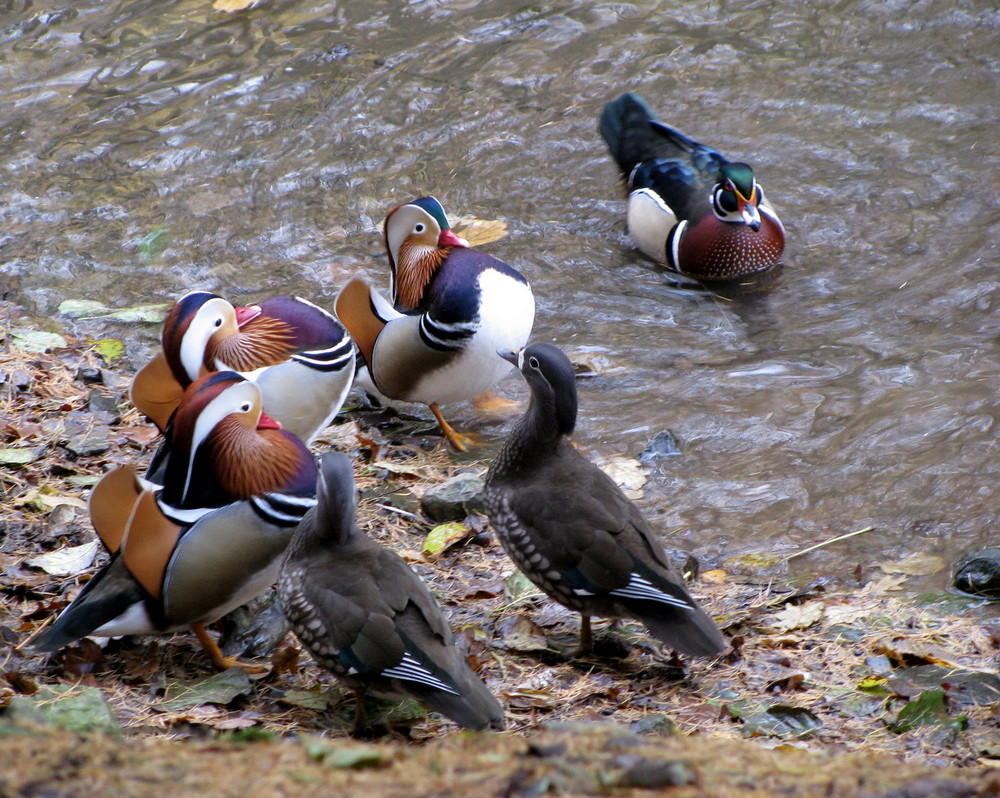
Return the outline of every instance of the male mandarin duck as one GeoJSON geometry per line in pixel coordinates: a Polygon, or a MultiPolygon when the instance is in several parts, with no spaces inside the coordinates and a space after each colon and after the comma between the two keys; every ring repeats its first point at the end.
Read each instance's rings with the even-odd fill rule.
{"type": "Polygon", "coordinates": [[[687,590],[640,511],[602,470],[585,458],[569,441],[577,418],[577,396],[572,365],[562,350],[550,344],[534,344],[518,353],[501,353],[504,358],[516,364],[530,387],[530,406],[504,443],[485,478],[485,503],[490,520],[506,552],[527,577],[553,599],[581,615],[581,651],[591,648],[590,615],[639,619],[654,636],[678,651],[694,656],[710,656],[721,652],[727,645],[716,625],[687,590]]]}
{"type": "Polygon", "coordinates": [[[286,552],[279,577],[279,597],[285,614],[298,637],[320,665],[330,670],[357,693],[356,732],[365,726],[363,695],[366,690],[391,698],[414,698],[466,728],[503,728],[503,709],[472,669],[466,656],[457,648],[448,621],[425,584],[398,555],[367,537],[355,523],[355,486],[350,459],[342,453],[326,453],[321,461],[317,506],[304,517],[286,552]]]}
{"type": "Polygon", "coordinates": [[[338,295],[335,306],[338,317],[353,337],[364,358],[374,387],[390,399],[428,404],[449,441],[460,451],[464,451],[470,439],[455,432],[443,417],[438,405],[470,399],[490,389],[509,371],[509,365],[496,359],[496,349],[524,346],[532,328],[535,305],[531,287],[522,275],[502,261],[471,248],[451,230],[443,208],[435,197],[422,197],[394,208],[385,219],[383,232],[390,265],[392,306],[362,278],[352,278],[338,295]]]}
{"type": "Polygon", "coordinates": [[[204,291],[192,291],[178,300],[167,316],[161,334],[162,347],[158,355],[137,373],[130,390],[133,403],[163,431],[187,386],[208,372],[227,370],[239,372],[254,380],[263,391],[264,410],[287,430],[307,443],[332,420],[344,401],[354,378],[355,354],[350,337],[332,314],[298,296],[275,296],[249,307],[235,307],[219,295],[204,291]]]}
{"type": "Polygon", "coordinates": [[[749,164],[732,162],[715,150],[698,143],[660,121],[645,102],[636,94],[626,93],[606,104],[600,118],[600,131],[628,184],[628,230],[642,253],[676,271],[702,280],[726,281],[768,271],[777,263],[784,249],[784,229],[749,164]]]}
{"type": "Polygon", "coordinates": [[[88,502],[95,531],[113,556],[49,628],[32,639],[31,646],[40,651],[53,651],[89,635],[104,637],[168,632],[191,626],[218,667],[230,667],[237,662],[224,658],[203,627],[262,592],[276,580],[282,556],[295,527],[315,501],[317,470],[315,460],[303,443],[263,412],[260,387],[233,372],[214,372],[198,379],[184,392],[169,429],[171,447],[163,465],[163,488],[148,489],[127,465],[111,471],[95,486],[88,502]]]}

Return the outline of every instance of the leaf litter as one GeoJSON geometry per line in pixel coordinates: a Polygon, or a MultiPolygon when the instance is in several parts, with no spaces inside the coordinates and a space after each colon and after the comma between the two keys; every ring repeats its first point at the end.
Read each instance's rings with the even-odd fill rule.
{"type": "MultiPolygon", "coordinates": [[[[956,614],[933,602],[918,605],[904,588],[908,572],[930,566],[915,562],[857,586],[819,588],[800,598],[777,577],[765,586],[716,566],[704,573],[695,590],[733,641],[733,651],[714,661],[679,661],[635,624],[595,619],[596,655],[570,656],[580,618],[546,599],[516,571],[490,535],[446,536],[447,546],[425,554],[420,550],[434,524],[415,521],[374,497],[360,501],[360,523],[381,544],[403,551],[440,600],[482,678],[508,707],[508,727],[513,737],[544,735],[557,724],[592,723],[596,728],[657,726],[664,716],[681,737],[754,738],[769,748],[882,753],[917,763],[970,766],[1000,761],[999,704],[995,679],[999,636],[972,600],[956,614]],[[875,673],[869,663],[883,660],[890,673],[875,673]]],[[[44,353],[0,349],[0,372],[21,377],[0,383],[0,448],[41,448],[41,456],[1,471],[0,636],[8,648],[0,658],[0,708],[35,700],[31,688],[47,697],[70,686],[100,692],[126,739],[201,739],[206,732],[274,735],[276,739],[322,734],[332,739],[347,736],[353,716],[353,696],[313,663],[290,634],[271,655],[272,671],[261,678],[213,673],[192,635],[120,639],[98,644],[87,639],[48,658],[19,646],[67,605],[107,555],[62,577],[36,566],[95,544],[82,504],[89,485],[113,465],[147,459],[156,443],[143,419],[125,404],[121,413],[92,421],[107,432],[111,446],[97,455],[71,456],[60,437],[45,441],[44,429],[58,429],[67,412],[87,410],[89,386],[79,378],[84,369],[102,369],[102,359],[85,341],[44,353]],[[77,499],[63,507],[29,501],[38,492],[77,499]],[[214,684],[238,677],[240,685],[214,684]]],[[[375,493],[388,474],[414,495],[470,466],[421,436],[412,440],[369,426],[357,417],[330,427],[316,442],[317,451],[333,445],[352,454],[360,465],[359,489],[375,493]]],[[[389,740],[429,742],[454,725],[411,705],[389,740]]],[[[391,760],[387,749],[381,755],[358,754],[360,766],[391,760]]],[[[475,516],[463,528],[484,528],[475,516]]]]}

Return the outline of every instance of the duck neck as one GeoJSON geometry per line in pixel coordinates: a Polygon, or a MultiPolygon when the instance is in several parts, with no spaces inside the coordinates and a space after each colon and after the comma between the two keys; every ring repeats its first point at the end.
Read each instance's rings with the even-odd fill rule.
{"type": "Polygon", "coordinates": [[[497,464],[500,469],[510,469],[520,472],[531,471],[557,450],[561,440],[572,431],[572,427],[568,430],[562,430],[553,398],[536,394],[532,396],[528,410],[517,423],[505,442],[497,459],[497,464]]]}

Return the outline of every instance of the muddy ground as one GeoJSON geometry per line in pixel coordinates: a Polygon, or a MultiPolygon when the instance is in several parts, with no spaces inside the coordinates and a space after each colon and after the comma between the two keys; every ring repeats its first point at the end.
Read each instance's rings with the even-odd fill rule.
{"type": "Polygon", "coordinates": [[[424,491],[460,472],[484,472],[487,462],[446,452],[427,419],[382,411],[352,409],[316,441],[317,452],[333,446],[355,457],[364,528],[403,555],[434,588],[485,681],[507,707],[508,731],[498,734],[469,734],[413,705],[377,705],[386,732],[373,742],[349,737],[354,700],[308,658],[265,600],[220,631],[229,649],[271,665],[267,674],[215,673],[191,634],[82,643],[51,656],[35,655],[21,644],[65,606],[104,559],[78,547],[94,542],[84,503],[89,486],[114,464],[144,461],[155,442],[152,430],[123,398],[130,367],[113,347],[68,338],[54,345],[15,339],[10,330],[28,324],[5,306],[0,347],[0,679],[1,795],[182,795],[320,795],[345,790],[383,795],[464,795],[618,794],[670,787],[670,795],[1000,796],[1000,623],[995,607],[951,593],[915,595],[906,580],[936,565],[914,557],[893,569],[859,562],[842,583],[791,584],[779,560],[702,563],[693,588],[733,642],[733,651],[714,661],[678,660],[634,624],[599,624],[595,655],[573,656],[578,618],[540,596],[514,570],[476,511],[429,538],[449,544],[440,552],[427,552],[429,534],[439,526],[420,507],[424,491]],[[60,564],[33,558],[62,549],[83,559],[60,564]]]}

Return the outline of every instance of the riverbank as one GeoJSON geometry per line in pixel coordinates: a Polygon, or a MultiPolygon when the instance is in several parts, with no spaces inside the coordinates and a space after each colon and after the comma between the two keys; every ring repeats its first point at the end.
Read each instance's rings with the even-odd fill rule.
{"type": "Polygon", "coordinates": [[[1000,680],[996,676],[1000,630],[995,607],[950,593],[915,595],[906,584],[920,563],[857,563],[855,584],[786,583],[780,562],[761,567],[703,562],[694,589],[733,642],[733,652],[715,661],[677,661],[634,624],[599,624],[595,656],[571,656],[579,619],[543,598],[517,574],[475,511],[444,531],[420,509],[424,492],[461,472],[482,472],[487,462],[446,453],[426,420],[399,414],[353,411],[325,432],[314,448],[347,450],[356,460],[364,528],[403,555],[434,588],[485,680],[508,708],[508,731],[498,735],[468,735],[410,705],[386,710],[391,731],[376,744],[360,743],[347,737],[354,701],[279,628],[263,602],[256,631],[233,640],[252,649],[270,635],[280,638],[265,675],[214,674],[191,635],[113,641],[103,648],[89,641],[46,659],[19,646],[66,604],[101,562],[84,508],[87,490],[110,466],[148,458],[156,436],[124,398],[127,369],[114,345],[74,340],[27,345],[8,334],[0,349],[0,459],[3,465],[0,561],[0,690],[6,767],[0,779],[0,794],[80,794],[74,783],[102,783],[122,794],[157,795],[150,783],[195,779],[210,794],[308,794],[346,785],[385,794],[602,794],[677,783],[675,795],[775,795],[779,784],[790,795],[995,795],[1000,791],[1000,680]],[[935,775],[969,786],[962,791],[890,791],[935,775]],[[71,555],[65,563],[34,559],[56,551],[71,555]],[[83,741],[57,727],[75,724],[83,731],[83,741]]]}

